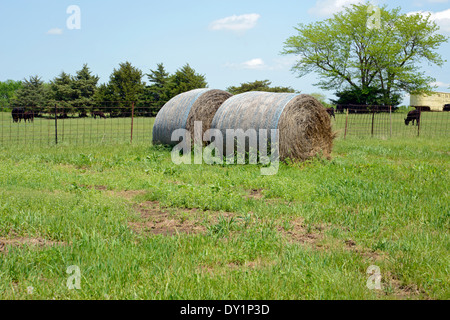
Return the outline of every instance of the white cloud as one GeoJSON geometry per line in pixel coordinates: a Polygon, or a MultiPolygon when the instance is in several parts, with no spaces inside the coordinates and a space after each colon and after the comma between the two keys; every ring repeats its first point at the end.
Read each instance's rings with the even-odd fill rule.
{"type": "Polygon", "coordinates": [[[63,30],[59,28],[53,28],[49,30],[48,29],[47,34],[54,35],[59,35],[63,34],[63,30]]]}
{"type": "Polygon", "coordinates": [[[320,16],[329,16],[333,14],[343,10],[344,8],[353,4],[356,4],[361,2],[361,0],[317,0],[315,6],[309,9],[307,13],[320,16]]]}
{"type": "Polygon", "coordinates": [[[210,24],[210,29],[215,30],[223,30],[240,31],[244,31],[255,27],[258,20],[261,16],[255,13],[250,14],[246,14],[237,16],[237,15],[230,16],[225,18],[214,21],[210,24]]]}
{"type": "Polygon", "coordinates": [[[256,58],[240,63],[228,63],[224,66],[228,68],[239,69],[262,70],[289,70],[297,61],[299,57],[289,56],[282,57],[273,59],[273,63],[267,64],[264,60],[260,58],[256,58]]]}
{"type": "Polygon", "coordinates": [[[252,59],[243,63],[242,64],[243,68],[248,69],[260,69],[266,67],[266,66],[263,60],[259,58],[254,58],[256,59],[252,59]]]}
{"type": "Polygon", "coordinates": [[[446,83],[439,81],[434,82],[430,83],[431,86],[436,86],[440,88],[446,88],[450,87],[450,83],[446,83]]]}
{"type": "Polygon", "coordinates": [[[426,16],[430,15],[430,19],[436,22],[437,25],[440,26],[440,30],[447,33],[450,33],[450,9],[448,9],[443,11],[437,12],[423,11],[411,12],[407,14],[410,15],[419,13],[423,15],[422,16],[426,17],[426,16]]]}
{"type": "Polygon", "coordinates": [[[238,69],[254,69],[252,70],[260,69],[264,69],[268,68],[264,61],[260,58],[256,58],[244,62],[242,63],[227,63],[225,66],[229,68],[238,69]]]}

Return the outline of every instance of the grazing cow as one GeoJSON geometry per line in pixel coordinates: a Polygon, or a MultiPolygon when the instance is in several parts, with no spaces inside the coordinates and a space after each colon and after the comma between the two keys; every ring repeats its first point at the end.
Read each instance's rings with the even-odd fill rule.
{"type": "Polygon", "coordinates": [[[29,122],[33,122],[34,120],[34,113],[31,111],[25,111],[23,114],[23,118],[26,123],[27,119],[29,122]]]}
{"type": "Polygon", "coordinates": [[[412,125],[414,125],[414,121],[416,121],[416,125],[418,126],[420,122],[420,113],[422,113],[418,110],[413,110],[409,112],[408,111],[407,118],[403,119],[405,120],[405,125],[409,125],[409,124],[412,120],[412,125]]]}
{"type": "Polygon", "coordinates": [[[443,111],[450,111],[450,104],[446,104],[445,106],[444,104],[443,111]]]}
{"type": "Polygon", "coordinates": [[[13,122],[15,122],[19,123],[24,116],[24,108],[18,107],[17,108],[13,108],[12,113],[13,122]]]}
{"type": "Polygon", "coordinates": [[[333,117],[335,118],[335,115],[334,108],[326,108],[326,110],[330,116],[330,118],[333,117]]]}
{"type": "Polygon", "coordinates": [[[103,112],[99,111],[96,111],[92,112],[92,114],[93,116],[96,120],[97,116],[101,118],[105,118],[106,120],[106,117],[103,112]]]}
{"type": "Polygon", "coordinates": [[[337,105],[336,107],[336,111],[339,113],[344,113],[344,106],[342,105],[337,105]]]}

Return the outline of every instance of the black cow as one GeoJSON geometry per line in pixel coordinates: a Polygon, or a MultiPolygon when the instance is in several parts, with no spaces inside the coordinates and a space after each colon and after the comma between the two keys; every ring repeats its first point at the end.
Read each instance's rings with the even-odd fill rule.
{"type": "Polygon", "coordinates": [[[105,118],[106,120],[106,117],[103,112],[99,111],[96,111],[92,112],[92,114],[95,120],[97,117],[97,116],[101,118],[105,118]]]}
{"type": "Polygon", "coordinates": [[[23,120],[24,114],[24,108],[18,107],[17,108],[13,108],[12,113],[13,122],[17,122],[17,123],[21,121],[22,118],[23,120]]]}
{"type": "Polygon", "coordinates": [[[420,116],[421,112],[418,110],[413,110],[409,112],[408,111],[407,118],[403,119],[405,120],[405,125],[409,125],[409,124],[412,120],[412,125],[414,125],[414,121],[416,121],[416,125],[418,126],[420,122],[420,116]]]}
{"type": "Polygon", "coordinates": [[[331,119],[331,116],[335,118],[335,115],[334,108],[330,107],[332,108],[326,108],[326,110],[330,116],[331,119]]]}
{"type": "Polygon", "coordinates": [[[445,104],[443,108],[443,111],[450,111],[450,104],[445,104]]]}
{"type": "Polygon", "coordinates": [[[28,122],[33,122],[34,120],[34,112],[30,111],[25,111],[23,114],[23,118],[25,122],[28,120],[28,122]]]}

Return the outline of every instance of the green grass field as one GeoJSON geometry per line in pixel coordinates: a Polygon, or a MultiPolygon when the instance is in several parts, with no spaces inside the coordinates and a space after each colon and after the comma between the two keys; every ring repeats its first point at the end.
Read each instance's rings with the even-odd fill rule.
{"type": "MultiPolygon", "coordinates": [[[[261,177],[259,165],[176,165],[171,162],[170,150],[144,143],[130,143],[127,137],[121,143],[73,145],[65,142],[57,145],[0,145],[0,299],[450,299],[449,258],[449,184],[450,145],[447,135],[431,139],[414,137],[389,139],[337,139],[331,160],[316,159],[303,163],[282,163],[277,175],[261,177]],[[381,290],[369,289],[367,269],[376,265],[381,273],[381,290]],[[80,289],[69,290],[67,283],[71,276],[66,271],[69,266],[77,266],[81,273],[80,289]]],[[[152,141],[149,127],[142,141],[152,141]]]]}

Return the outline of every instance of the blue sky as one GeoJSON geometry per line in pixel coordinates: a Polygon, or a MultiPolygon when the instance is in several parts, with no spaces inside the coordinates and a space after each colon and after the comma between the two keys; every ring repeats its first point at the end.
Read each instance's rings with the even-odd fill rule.
{"type": "MultiPolygon", "coordinates": [[[[293,28],[299,23],[306,23],[324,19],[343,7],[359,0],[327,0],[305,1],[279,0],[275,1],[257,0],[223,1],[184,0],[148,1],[134,0],[123,1],[113,0],[42,0],[38,1],[26,0],[4,1],[0,2],[0,24],[2,48],[0,52],[0,82],[8,79],[21,80],[32,75],[39,75],[47,82],[63,71],[73,74],[85,63],[100,77],[100,82],[107,82],[111,73],[121,62],[129,61],[146,73],[155,68],[157,63],[163,62],[169,72],[173,72],[188,62],[198,73],[205,74],[210,88],[224,89],[228,86],[250,81],[269,79],[273,85],[292,87],[304,93],[319,92],[333,98],[333,92],[321,90],[313,85],[317,80],[314,74],[299,78],[290,71],[296,57],[280,55],[284,41],[295,33],[293,28]],[[66,21],[71,16],[66,12],[69,5],[76,5],[81,9],[80,29],[68,29],[66,21]]],[[[441,27],[442,33],[450,36],[450,0],[430,0],[386,1],[376,0],[374,4],[388,3],[389,8],[401,6],[403,12],[428,11],[441,27]]],[[[450,43],[442,45],[440,52],[444,59],[449,60],[442,68],[425,65],[424,70],[437,81],[440,91],[450,91],[450,43]]]]}

